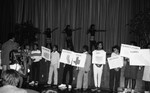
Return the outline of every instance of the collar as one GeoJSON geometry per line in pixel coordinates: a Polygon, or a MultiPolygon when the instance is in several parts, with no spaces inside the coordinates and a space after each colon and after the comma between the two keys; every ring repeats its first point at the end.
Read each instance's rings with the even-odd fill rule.
{"type": "Polygon", "coordinates": [[[87,52],[82,52],[85,54],[89,53],[86,51],[87,52]]]}

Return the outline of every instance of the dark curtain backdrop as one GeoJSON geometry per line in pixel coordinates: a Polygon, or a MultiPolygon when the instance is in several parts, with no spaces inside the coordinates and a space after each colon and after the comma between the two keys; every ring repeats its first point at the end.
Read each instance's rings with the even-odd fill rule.
{"type": "MultiPolygon", "coordinates": [[[[0,15],[1,21],[1,31],[2,33],[0,37],[1,38],[1,42],[6,42],[8,33],[13,31],[13,27],[15,23],[19,23],[24,22],[31,20],[34,26],[39,28],[42,33],[47,27],[52,28],[59,27],[59,29],[52,34],[52,38],[53,44],[58,44],[60,49],[64,48],[65,46],[65,35],[60,32],[65,28],[66,24],[70,24],[72,28],[74,28],[81,27],[82,29],[73,33],[73,41],[75,48],[75,50],[79,51],[84,44],[90,45],[89,44],[89,38],[90,36],[86,34],[87,29],[89,28],[91,24],[95,24],[96,25],[96,29],[102,30],[106,30],[106,32],[97,32],[96,35],[96,41],[103,41],[104,43],[104,48],[107,52],[111,52],[111,47],[116,44],[120,45],[122,43],[128,43],[130,40],[129,28],[125,25],[130,22],[130,19],[140,10],[144,8],[142,7],[148,6],[148,0],[0,0],[1,8],[0,10],[2,14],[0,15]]],[[[45,36],[43,35],[39,35],[40,41],[39,40],[40,45],[44,45],[45,43],[45,36]]]]}
{"type": "MultiPolygon", "coordinates": [[[[132,11],[131,4],[132,6],[131,0],[14,0],[15,19],[15,23],[27,22],[25,21],[30,20],[33,22],[34,26],[39,28],[42,33],[47,27],[52,28],[59,27],[59,29],[52,34],[52,40],[53,44],[58,44],[60,49],[64,48],[65,46],[65,35],[61,33],[67,24],[70,24],[72,28],[74,28],[81,27],[82,29],[73,33],[73,41],[75,48],[77,51],[81,50],[82,46],[85,44],[89,45],[89,40],[90,36],[86,34],[87,31],[91,24],[95,24],[96,25],[96,29],[102,30],[106,30],[106,32],[97,32],[96,35],[96,41],[103,41],[104,43],[104,49],[109,52],[111,51],[111,47],[114,45],[128,42],[128,34],[129,30],[127,26],[126,25],[129,21],[131,18],[131,9],[132,11]]],[[[44,45],[45,43],[45,37],[44,35],[40,35],[40,45],[44,45]]]]}

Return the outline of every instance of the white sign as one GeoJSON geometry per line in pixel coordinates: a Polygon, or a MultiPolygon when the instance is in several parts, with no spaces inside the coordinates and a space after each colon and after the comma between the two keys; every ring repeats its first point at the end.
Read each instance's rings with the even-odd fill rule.
{"type": "Polygon", "coordinates": [[[105,64],[106,62],[106,52],[103,50],[95,50],[93,51],[92,62],[94,64],[105,64]]]}
{"type": "Polygon", "coordinates": [[[141,66],[150,66],[150,49],[142,49],[140,50],[130,51],[130,65],[141,66]]]}
{"type": "Polygon", "coordinates": [[[124,57],[130,58],[130,51],[139,50],[140,48],[141,47],[131,45],[123,44],[121,44],[121,48],[120,55],[124,57]]]}
{"type": "Polygon", "coordinates": [[[72,65],[78,67],[82,67],[83,68],[85,64],[86,58],[86,54],[82,53],[73,53],[73,58],[72,65]]]}
{"type": "Polygon", "coordinates": [[[50,61],[51,57],[51,50],[47,48],[42,46],[42,57],[47,60],[50,61]]]}
{"type": "Polygon", "coordinates": [[[68,64],[72,64],[73,56],[73,52],[68,50],[63,49],[60,57],[60,62],[63,63],[68,64]]]}
{"type": "Polygon", "coordinates": [[[122,57],[118,55],[115,56],[107,58],[110,69],[119,68],[121,68],[123,65],[123,57],[122,57]]]}

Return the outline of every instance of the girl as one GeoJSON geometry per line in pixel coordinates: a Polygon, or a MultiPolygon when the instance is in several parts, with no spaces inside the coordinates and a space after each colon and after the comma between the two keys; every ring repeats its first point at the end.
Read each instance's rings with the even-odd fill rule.
{"type": "MultiPolygon", "coordinates": [[[[129,85],[133,85],[131,87],[131,93],[134,93],[135,89],[137,76],[138,70],[138,66],[130,66],[129,63],[129,59],[127,58],[125,58],[126,63],[125,64],[125,73],[124,71],[125,83],[124,84],[125,88],[123,92],[123,93],[127,93],[128,91],[127,87],[128,85],[129,82],[129,85]]],[[[136,46],[138,44],[136,42],[132,41],[131,44],[132,45],[136,46]]]]}
{"type": "MultiPolygon", "coordinates": [[[[116,69],[111,69],[110,72],[110,78],[109,85],[111,92],[110,93],[118,92],[117,91],[117,90],[120,84],[120,70],[122,69],[118,68],[114,68],[116,69]],[[115,81],[115,82],[114,83],[114,81],[115,81]]],[[[120,50],[119,46],[115,45],[117,46],[113,46],[112,48],[112,52],[111,57],[119,55],[119,50],[120,50]]]]}
{"type": "MultiPolygon", "coordinates": [[[[94,78],[95,89],[91,90],[94,91],[100,92],[101,78],[102,77],[103,65],[101,64],[93,64],[94,78]]],[[[104,51],[103,48],[103,42],[98,42],[97,45],[97,50],[100,51],[104,51]]],[[[95,51],[96,51],[96,50],[95,49],[95,51]]]]}
{"type": "MultiPolygon", "coordinates": [[[[143,76],[143,80],[145,83],[145,92],[143,93],[150,93],[150,66],[145,66],[143,76]]],[[[150,43],[148,43],[147,46],[148,49],[150,49],[150,43]]]]}
{"type": "MultiPolygon", "coordinates": [[[[73,74],[73,66],[68,64],[65,64],[64,67],[63,75],[62,84],[57,87],[65,89],[67,88],[66,83],[67,72],[68,74],[69,72],[69,82],[68,89],[71,89],[72,88],[73,74]]],[[[68,50],[72,50],[71,51],[74,49],[72,48],[74,47],[70,46],[69,45],[68,50]]]]}

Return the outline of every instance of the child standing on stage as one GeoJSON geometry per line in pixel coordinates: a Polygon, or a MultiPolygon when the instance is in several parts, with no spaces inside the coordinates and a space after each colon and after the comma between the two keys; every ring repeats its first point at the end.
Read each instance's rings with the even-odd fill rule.
{"type": "MultiPolygon", "coordinates": [[[[127,58],[125,58],[125,62],[126,62],[125,66],[124,75],[125,79],[125,83],[124,84],[125,88],[123,92],[124,93],[128,93],[126,92],[130,91],[127,87],[129,82],[130,85],[132,85],[131,88],[131,93],[134,93],[135,91],[136,81],[139,67],[137,66],[130,66],[129,61],[129,59],[127,58]]],[[[138,44],[136,42],[132,41],[131,44],[132,45],[136,46],[138,44]]]]}
{"type": "MultiPolygon", "coordinates": [[[[143,93],[150,93],[150,66],[146,66],[144,67],[143,80],[145,84],[145,92],[143,93]]],[[[150,43],[148,43],[147,46],[148,49],[150,49],[150,43]]]]}
{"type": "MultiPolygon", "coordinates": [[[[117,90],[120,84],[120,73],[121,69],[119,68],[114,68],[116,69],[111,69],[110,72],[110,78],[109,85],[111,92],[112,93],[118,92],[117,91],[117,90]]],[[[112,52],[111,57],[119,55],[120,47],[116,45],[117,46],[113,46],[112,48],[112,52]]]]}
{"type": "MultiPolygon", "coordinates": [[[[95,89],[92,89],[92,91],[95,91],[100,92],[101,78],[102,77],[103,65],[101,64],[93,64],[94,78],[95,89]]],[[[103,42],[98,42],[97,45],[97,50],[93,50],[96,51],[104,51],[103,48],[103,42]]]]}
{"type": "MultiPolygon", "coordinates": [[[[63,84],[59,85],[59,88],[63,88],[63,89],[67,88],[66,83],[66,78],[68,71],[69,73],[69,83],[68,88],[71,89],[72,88],[73,74],[73,66],[66,64],[64,66],[63,76],[62,83],[63,84]]],[[[68,46],[68,50],[72,50],[71,51],[73,50],[73,46],[68,46]]]]}
{"type": "Polygon", "coordinates": [[[49,73],[48,84],[50,84],[51,86],[52,82],[52,76],[54,72],[54,86],[57,86],[58,82],[58,69],[60,65],[59,61],[60,57],[60,54],[58,52],[58,47],[59,46],[55,45],[54,44],[53,49],[51,56],[51,62],[49,70],[49,73]]]}
{"type": "Polygon", "coordinates": [[[31,51],[31,58],[33,61],[32,66],[31,64],[32,78],[32,82],[28,83],[30,84],[33,84],[38,85],[39,69],[39,61],[42,59],[41,52],[38,48],[38,44],[34,44],[33,49],[33,51],[31,51]]]}
{"type": "Polygon", "coordinates": [[[91,62],[91,56],[88,52],[88,47],[89,46],[85,45],[83,47],[83,53],[87,54],[86,55],[86,61],[84,67],[85,68],[79,68],[78,77],[77,78],[77,82],[76,89],[79,90],[82,88],[82,83],[83,85],[83,89],[84,91],[88,89],[88,74],[90,70],[91,62]],[[83,84],[82,82],[83,80],[83,84]]]}

